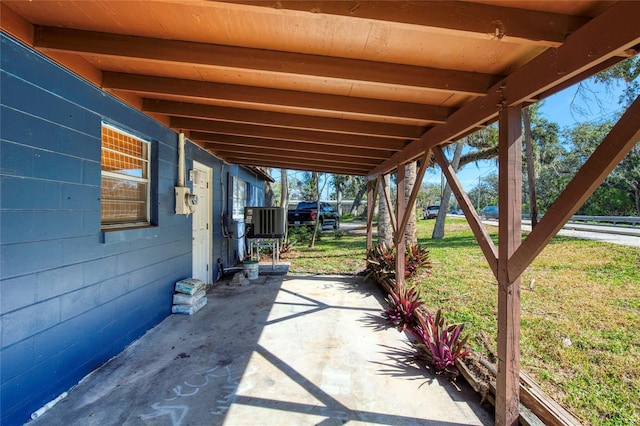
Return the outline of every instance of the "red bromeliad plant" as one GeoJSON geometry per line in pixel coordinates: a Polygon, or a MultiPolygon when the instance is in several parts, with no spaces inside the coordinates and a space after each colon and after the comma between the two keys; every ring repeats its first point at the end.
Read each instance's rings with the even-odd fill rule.
{"type": "Polygon", "coordinates": [[[462,337],[461,335],[464,328],[464,324],[456,324],[448,325],[439,309],[435,315],[430,313],[425,315],[421,308],[424,304],[416,289],[403,287],[395,291],[391,290],[387,299],[390,307],[383,312],[383,316],[399,331],[405,331],[409,336],[413,344],[419,351],[418,358],[424,360],[429,364],[433,366],[437,374],[443,374],[455,377],[458,373],[455,364],[456,359],[468,356],[467,343],[468,336],[462,337]]]}
{"type": "MultiPolygon", "coordinates": [[[[389,292],[392,288],[387,281],[390,279],[395,281],[395,273],[396,249],[395,245],[380,244],[372,249],[367,256],[367,269],[370,275],[389,292]]],[[[410,278],[416,274],[419,269],[424,268],[429,272],[432,265],[428,258],[429,256],[429,251],[417,244],[406,245],[404,260],[405,258],[405,278],[410,278]]]]}
{"type": "MultiPolygon", "coordinates": [[[[382,244],[372,249],[368,254],[367,263],[368,275],[373,277],[384,289],[388,294],[386,299],[390,307],[383,312],[383,316],[399,331],[405,331],[418,351],[418,358],[423,359],[433,366],[438,374],[444,374],[455,377],[457,373],[455,366],[456,359],[466,356],[468,352],[466,348],[467,337],[462,338],[461,334],[464,328],[462,324],[447,325],[439,309],[436,315],[426,314],[422,310],[424,303],[420,298],[417,288],[410,288],[403,284],[399,286],[395,279],[395,269],[396,247],[382,244]]],[[[405,255],[405,278],[413,277],[420,268],[426,267],[428,272],[431,267],[431,263],[428,259],[429,251],[417,245],[407,245],[405,255]]]]}
{"type": "Polygon", "coordinates": [[[420,268],[426,268],[430,271],[432,265],[431,261],[428,260],[429,252],[427,249],[421,247],[417,244],[413,244],[411,245],[407,245],[406,249],[405,258],[405,279],[415,275],[420,268]]]}
{"type": "Polygon", "coordinates": [[[448,326],[439,309],[435,316],[429,313],[426,318],[420,313],[416,311],[417,325],[410,333],[417,341],[413,344],[425,352],[425,354],[438,373],[451,374],[457,375],[455,368],[455,363],[456,359],[464,357],[469,353],[467,349],[467,342],[468,336],[460,337],[464,328],[464,324],[453,324],[448,326]]]}
{"type": "Polygon", "coordinates": [[[383,316],[390,322],[400,331],[410,330],[417,326],[416,311],[425,303],[420,299],[418,291],[414,288],[409,288],[402,286],[396,292],[391,289],[386,299],[390,307],[383,312],[383,316]]]}

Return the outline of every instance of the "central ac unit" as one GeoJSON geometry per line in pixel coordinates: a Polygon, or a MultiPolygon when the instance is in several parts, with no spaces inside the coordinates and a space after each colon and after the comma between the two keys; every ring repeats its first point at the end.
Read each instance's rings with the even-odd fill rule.
{"type": "Polygon", "coordinates": [[[245,207],[244,214],[245,222],[248,226],[247,237],[252,238],[283,238],[285,233],[286,219],[284,208],[279,207],[245,207]]]}

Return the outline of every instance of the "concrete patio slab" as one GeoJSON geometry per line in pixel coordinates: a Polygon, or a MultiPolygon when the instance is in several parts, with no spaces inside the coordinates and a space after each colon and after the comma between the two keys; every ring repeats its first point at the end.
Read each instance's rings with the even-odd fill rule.
{"type": "Polygon", "coordinates": [[[288,425],[386,424],[393,425],[493,425],[493,416],[464,383],[459,384],[460,389],[415,364],[404,336],[393,329],[386,329],[380,315],[383,300],[377,287],[359,277],[327,276],[262,276],[256,283],[236,288],[222,283],[209,291],[207,305],[193,316],[172,315],[71,390],[67,397],[29,425],[288,425]]]}

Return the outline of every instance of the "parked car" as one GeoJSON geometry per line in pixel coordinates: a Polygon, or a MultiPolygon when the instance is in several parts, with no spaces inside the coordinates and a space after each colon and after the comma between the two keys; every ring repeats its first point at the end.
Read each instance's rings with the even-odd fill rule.
{"type": "Polygon", "coordinates": [[[486,206],[481,212],[481,217],[487,219],[498,219],[498,206],[486,206]]]}
{"type": "Polygon", "coordinates": [[[436,218],[438,215],[439,210],[439,206],[437,205],[431,205],[433,206],[428,206],[424,209],[423,214],[423,218],[426,219],[436,218]]]}
{"type": "MultiPolygon", "coordinates": [[[[317,213],[317,202],[299,202],[295,210],[288,210],[288,226],[313,226],[314,224],[317,213]]],[[[320,205],[320,212],[318,220],[321,228],[325,226],[332,226],[334,230],[339,228],[339,216],[337,212],[330,204],[321,202],[320,205]]]]}

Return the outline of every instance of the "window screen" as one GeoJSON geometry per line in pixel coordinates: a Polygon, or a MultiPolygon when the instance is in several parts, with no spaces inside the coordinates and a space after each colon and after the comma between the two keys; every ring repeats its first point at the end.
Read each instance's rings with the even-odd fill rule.
{"type": "Polygon", "coordinates": [[[104,124],[102,129],[101,192],[101,220],[103,228],[116,227],[149,225],[149,209],[150,185],[149,176],[150,144],[134,136],[104,124]]]}

